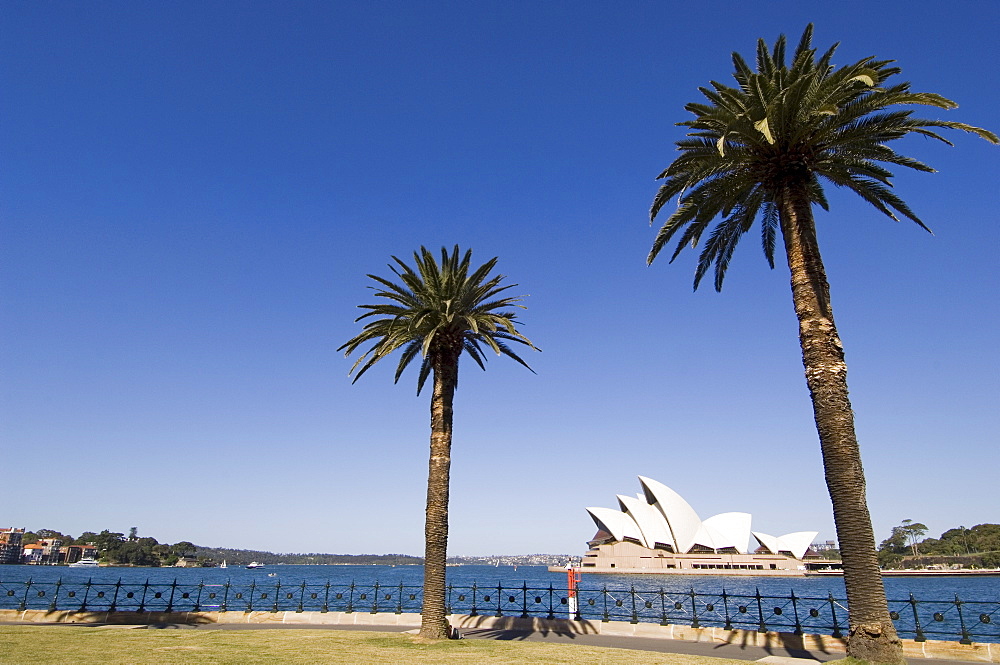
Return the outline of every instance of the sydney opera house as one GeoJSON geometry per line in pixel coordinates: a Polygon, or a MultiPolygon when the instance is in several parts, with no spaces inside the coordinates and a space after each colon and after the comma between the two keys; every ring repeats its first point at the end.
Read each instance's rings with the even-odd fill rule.
{"type": "Polygon", "coordinates": [[[751,514],[739,512],[722,513],[702,521],[691,506],[676,492],[655,480],[640,476],[639,480],[643,491],[634,497],[618,495],[619,509],[592,507],[586,509],[599,529],[589,544],[590,549],[582,558],[582,572],[753,575],[803,575],[812,570],[826,570],[839,567],[840,562],[822,558],[809,549],[818,532],[810,531],[796,532],[777,537],[751,530],[751,514]],[[750,548],[751,536],[757,547],[750,548]]]}

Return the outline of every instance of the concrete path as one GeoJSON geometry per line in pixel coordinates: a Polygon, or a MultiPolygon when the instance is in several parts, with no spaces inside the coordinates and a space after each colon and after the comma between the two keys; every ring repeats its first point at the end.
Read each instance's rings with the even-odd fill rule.
{"type": "MultiPolygon", "coordinates": [[[[749,661],[761,661],[775,665],[807,665],[844,658],[843,653],[825,653],[817,651],[792,651],[781,648],[768,648],[730,643],[729,644],[635,637],[625,637],[601,635],[580,635],[528,633],[509,631],[462,631],[463,637],[473,639],[526,640],[608,647],[733,659],[749,661]]],[[[930,659],[910,659],[911,665],[946,665],[961,662],[930,659]]]]}

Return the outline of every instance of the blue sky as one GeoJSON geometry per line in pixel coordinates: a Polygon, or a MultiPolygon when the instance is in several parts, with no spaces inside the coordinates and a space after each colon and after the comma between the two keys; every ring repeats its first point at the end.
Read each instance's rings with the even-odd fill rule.
{"type": "MultiPolygon", "coordinates": [[[[646,217],[659,173],[670,161],[698,86],[731,78],[730,51],[752,54],[757,37],[797,36],[813,20],[820,47],[840,41],[839,64],[870,55],[897,60],[914,87],[958,100],[959,110],[921,113],[996,129],[999,4],[908,2],[638,3],[8,2],[0,30],[0,467],[5,472],[0,524],[67,531],[137,528],[164,541],[289,551],[421,553],[429,396],[415,396],[415,373],[392,385],[392,364],[372,371],[352,387],[337,347],[357,332],[355,305],[371,301],[365,273],[385,273],[390,255],[458,243],[483,261],[493,256],[527,298],[524,331],[544,352],[530,357],[537,376],[504,359],[463,367],[456,403],[450,551],[455,554],[582,552],[594,529],[584,506],[615,506],[614,494],[639,492],[636,475],[649,475],[681,492],[703,517],[735,509],[754,513],[754,529],[775,534],[815,528],[822,540],[835,538],[801,361],[785,267],[769,271],[752,234],[735,255],[723,293],[691,290],[694,254],[644,265],[655,232],[646,217]]],[[[1000,521],[996,503],[998,407],[996,271],[998,148],[956,132],[954,148],[912,137],[898,148],[938,168],[938,174],[898,173],[897,190],[936,233],[892,221],[839,191],[817,222],[843,339],[877,538],[907,517],[928,524],[931,536],[953,526],[1000,521]]]]}

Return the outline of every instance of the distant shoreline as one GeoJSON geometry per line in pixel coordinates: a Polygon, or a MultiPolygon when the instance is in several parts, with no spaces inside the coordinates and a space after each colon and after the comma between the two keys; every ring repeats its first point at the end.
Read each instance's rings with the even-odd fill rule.
{"type": "MultiPolygon", "coordinates": [[[[965,569],[945,570],[903,569],[901,570],[882,570],[880,574],[884,577],[928,577],[951,576],[1000,576],[1000,569],[965,569]]],[[[816,571],[807,573],[806,576],[820,576],[824,577],[839,576],[843,575],[842,571],[816,571]]]]}

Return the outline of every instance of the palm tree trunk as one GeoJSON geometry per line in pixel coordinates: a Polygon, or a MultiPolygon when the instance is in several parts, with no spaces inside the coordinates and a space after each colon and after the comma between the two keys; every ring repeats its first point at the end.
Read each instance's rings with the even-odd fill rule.
{"type": "Polygon", "coordinates": [[[436,354],[438,358],[434,365],[434,387],[431,405],[431,424],[430,453],[426,505],[424,578],[422,616],[420,636],[433,639],[447,639],[451,634],[446,612],[446,567],[448,528],[448,512],[454,393],[457,382],[458,356],[450,354],[436,354]]]}
{"type": "Polygon", "coordinates": [[[901,644],[889,615],[883,583],[878,565],[873,531],[866,501],[865,482],[848,391],[843,347],[834,323],[827,280],[818,245],[811,207],[803,192],[790,191],[780,206],[781,227],[791,279],[792,294],[799,325],[800,341],[807,383],[812,399],[815,421],[820,440],[826,480],[833,506],[833,512],[842,557],[849,612],[848,656],[876,663],[904,663],[901,644]]]}

